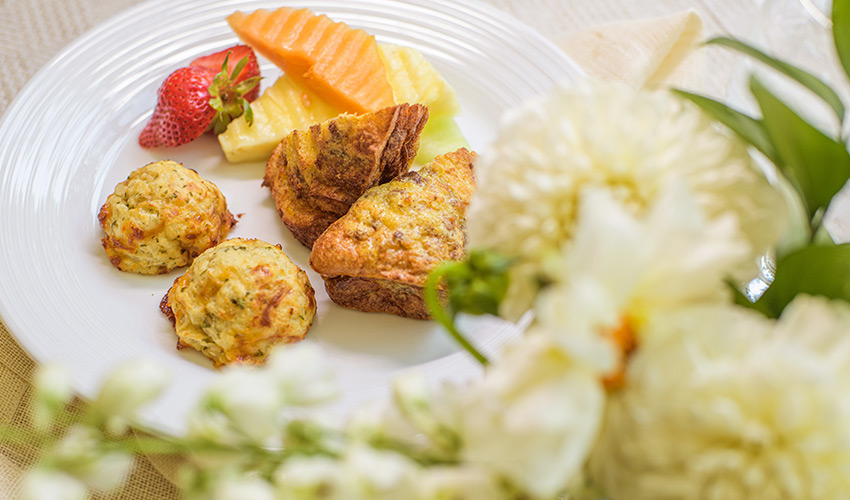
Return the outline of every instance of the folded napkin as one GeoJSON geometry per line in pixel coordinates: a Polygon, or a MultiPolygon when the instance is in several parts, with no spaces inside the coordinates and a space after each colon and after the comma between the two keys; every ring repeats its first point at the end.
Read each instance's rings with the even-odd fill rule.
{"type": "Polygon", "coordinates": [[[703,24],[699,15],[692,10],[668,16],[643,20],[614,22],[581,30],[556,37],[554,41],[590,76],[598,79],[622,81],[636,87],[675,86],[696,89],[702,86],[702,80],[705,74],[702,53],[693,49],[703,40],[703,24]]]}
{"type": "MultiPolygon", "coordinates": [[[[672,85],[698,90],[702,87],[703,63],[699,51],[693,51],[702,36],[702,21],[696,12],[688,11],[669,16],[645,20],[614,22],[553,37],[553,41],[578,63],[590,76],[601,79],[616,79],[638,87],[672,85]]],[[[30,383],[35,364],[20,348],[4,326],[0,323],[0,420],[3,424],[24,425],[29,421],[29,398],[32,391],[30,383]]],[[[137,468],[120,494],[123,499],[178,498],[178,492],[168,479],[174,479],[178,461],[172,457],[142,457],[137,468]]],[[[0,500],[17,498],[23,468],[31,465],[38,453],[34,447],[11,447],[0,444],[0,500]]],[[[14,47],[20,57],[33,47],[14,47]]]]}

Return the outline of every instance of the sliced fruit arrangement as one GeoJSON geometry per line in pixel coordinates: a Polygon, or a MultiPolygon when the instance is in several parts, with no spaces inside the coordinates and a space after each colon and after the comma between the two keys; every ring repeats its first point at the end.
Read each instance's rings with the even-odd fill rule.
{"type": "Polygon", "coordinates": [[[246,45],[239,45],[194,60],[189,66],[178,69],[168,76],[158,90],[156,107],[150,120],[140,134],[139,143],[143,148],[164,147],[175,147],[195,140],[208,130],[219,133],[224,131],[233,118],[243,115],[250,121],[251,117],[249,102],[257,97],[259,90],[260,71],[254,51],[246,45]]]}
{"type": "Polygon", "coordinates": [[[323,122],[340,114],[341,110],[331,105],[310,90],[296,83],[290,76],[284,74],[255,101],[251,105],[253,113],[253,123],[249,124],[245,116],[233,120],[224,132],[217,137],[227,160],[233,163],[268,160],[272,152],[285,136],[294,130],[305,129],[316,123],[323,122]]]}
{"type": "Polygon", "coordinates": [[[314,91],[330,104],[347,112],[360,113],[374,111],[393,105],[393,91],[387,79],[386,72],[374,37],[362,30],[351,28],[344,23],[331,21],[327,16],[314,14],[310,10],[282,7],[273,11],[262,9],[250,13],[236,12],[227,18],[232,29],[241,39],[300,83],[314,91]]]}
{"type": "Polygon", "coordinates": [[[454,118],[460,111],[460,105],[454,90],[424,56],[421,52],[413,48],[387,44],[379,44],[379,52],[386,68],[388,77],[392,86],[396,103],[421,103],[429,107],[429,119],[420,137],[420,148],[414,162],[422,165],[447,152],[469,147],[454,118]]]}
{"type": "MultiPolygon", "coordinates": [[[[303,82],[285,74],[273,86],[268,88],[252,105],[254,116],[253,126],[249,126],[245,118],[236,118],[219,137],[219,141],[228,160],[232,163],[267,160],[278,143],[292,130],[306,129],[312,125],[336,116],[345,110],[331,104],[312,89],[304,86],[303,82]]],[[[468,145],[454,119],[461,109],[454,90],[418,50],[412,48],[379,44],[378,52],[392,90],[394,104],[417,103],[429,106],[430,118],[420,138],[420,149],[414,163],[421,165],[428,162],[436,156],[468,145]]]]}

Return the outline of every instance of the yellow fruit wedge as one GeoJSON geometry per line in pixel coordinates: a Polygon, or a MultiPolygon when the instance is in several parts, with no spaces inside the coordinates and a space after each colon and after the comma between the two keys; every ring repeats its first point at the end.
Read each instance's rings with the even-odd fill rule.
{"type": "Polygon", "coordinates": [[[396,104],[407,103],[420,103],[429,107],[429,113],[431,117],[448,115],[453,116],[460,112],[460,106],[455,91],[420,52],[413,48],[387,44],[379,44],[378,49],[387,71],[387,75],[392,88],[396,104]]]}
{"type": "Polygon", "coordinates": [[[272,151],[292,130],[309,128],[313,124],[325,121],[340,114],[341,110],[329,104],[313,92],[300,85],[287,75],[283,75],[257,99],[251,103],[253,114],[253,124],[249,126],[243,115],[230,123],[225,131],[217,137],[227,160],[233,163],[256,161],[267,161],[272,151]]]}
{"type": "Polygon", "coordinates": [[[468,142],[463,135],[453,116],[443,115],[438,117],[429,116],[429,119],[421,133],[418,152],[414,160],[414,165],[423,165],[431,161],[436,157],[461,148],[469,148],[468,142]]]}

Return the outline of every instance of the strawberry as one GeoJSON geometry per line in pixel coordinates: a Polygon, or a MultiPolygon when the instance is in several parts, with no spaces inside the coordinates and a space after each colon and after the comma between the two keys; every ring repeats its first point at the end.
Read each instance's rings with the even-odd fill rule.
{"type": "MultiPolygon", "coordinates": [[[[244,58],[248,58],[244,67],[237,77],[233,79],[235,85],[250,78],[260,76],[260,71],[256,56],[253,50],[249,47],[245,45],[237,45],[210,55],[200,57],[191,62],[188,66],[195,66],[207,68],[212,70],[218,72],[222,69],[224,60],[229,57],[228,73],[232,74],[237,64],[244,58]]],[[[250,102],[256,99],[259,95],[259,86],[256,86],[244,94],[244,98],[250,102]]]]}
{"type": "Polygon", "coordinates": [[[217,133],[223,132],[230,121],[244,113],[248,122],[253,122],[248,97],[256,97],[259,80],[258,69],[253,51],[234,64],[230,64],[230,54],[236,50],[243,51],[237,47],[197,59],[189,66],[179,69],[169,75],[158,90],[158,99],[153,115],[139,136],[139,144],[145,148],[162,146],[173,147],[187,143],[199,137],[208,129],[217,133]]]}

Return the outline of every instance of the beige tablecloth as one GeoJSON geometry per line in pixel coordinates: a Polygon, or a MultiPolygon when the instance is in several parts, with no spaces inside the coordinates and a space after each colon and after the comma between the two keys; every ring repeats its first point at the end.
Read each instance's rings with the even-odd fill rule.
{"type": "MultiPolygon", "coordinates": [[[[723,33],[746,38],[758,37],[758,22],[770,23],[775,7],[793,13],[801,0],[764,0],[779,7],[761,4],[755,0],[488,0],[492,5],[510,13],[551,39],[576,60],[591,76],[624,80],[638,86],[672,81],[677,84],[724,98],[742,70],[741,62],[729,52],[718,49],[693,50],[694,44],[709,34],[723,33]]],[[[85,31],[140,0],[0,0],[0,68],[0,116],[31,76],[65,46],[85,31]]],[[[34,362],[22,351],[6,328],[0,322],[0,423],[26,424],[28,417],[27,405],[34,362]]],[[[169,472],[170,463],[159,461],[153,464],[142,456],[128,486],[117,494],[115,498],[177,498],[177,489],[158,472],[169,472]]],[[[21,469],[32,462],[35,450],[5,445],[0,435],[0,499],[15,497],[21,469]]],[[[760,33],[769,32],[762,25],[760,33]]]]}

